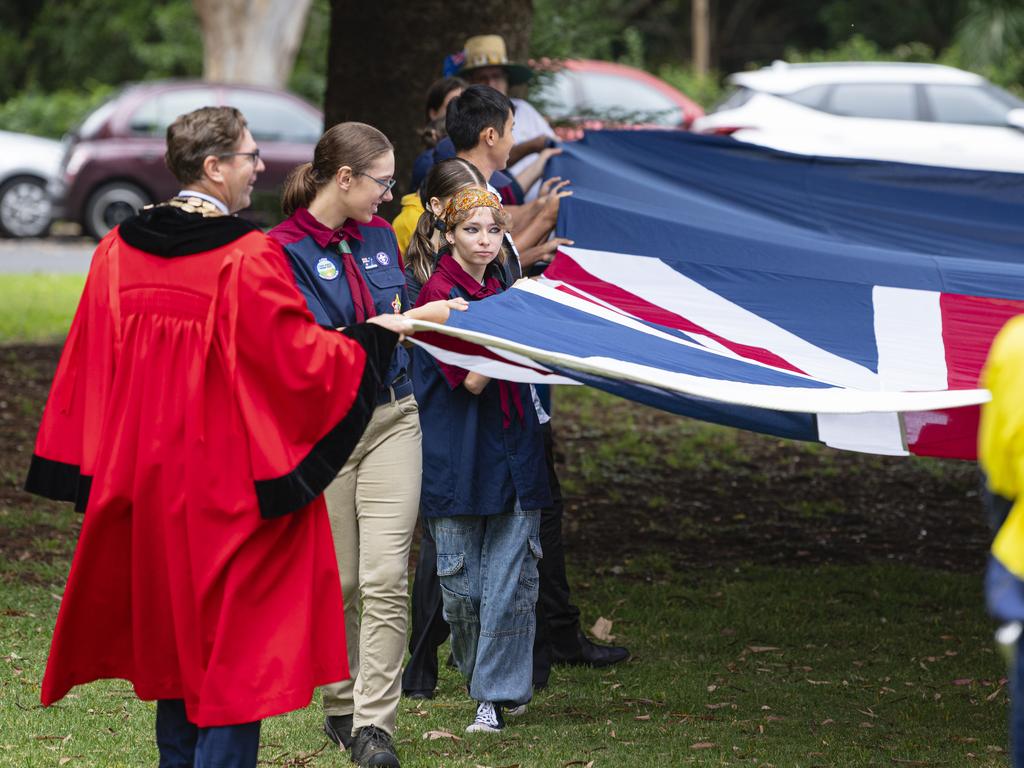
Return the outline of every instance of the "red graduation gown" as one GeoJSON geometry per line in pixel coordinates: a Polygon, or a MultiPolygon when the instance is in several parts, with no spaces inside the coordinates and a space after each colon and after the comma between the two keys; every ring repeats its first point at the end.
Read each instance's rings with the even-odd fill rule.
{"type": "Polygon", "coordinates": [[[243,723],[307,706],[315,686],[348,678],[341,589],[322,492],[349,455],[371,414],[380,371],[385,370],[397,336],[376,326],[355,326],[350,337],[315,325],[279,246],[255,230],[212,250],[170,258],[137,250],[115,230],[100,243],[48,398],[26,487],[32,492],[76,501],[86,514],[59,613],[40,697],[45,705],[59,700],[75,685],[102,678],[127,678],[141,699],[184,699],[189,720],[201,727],[243,723]]]}

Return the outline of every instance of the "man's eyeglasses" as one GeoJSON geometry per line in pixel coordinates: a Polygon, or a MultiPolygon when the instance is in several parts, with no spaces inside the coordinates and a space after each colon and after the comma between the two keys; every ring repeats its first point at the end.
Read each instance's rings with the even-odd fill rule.
{"type": "Polygon", "coordinates": [[[355,172],[355,175],[365,176],[375,182],[383,188],[382,196],[392,189],[396,183],[396,179],[392,178],[388,179],[382,179],[375,177],[363,172],[355,172]]]}
{"type": "Polygon", "coordinates": [[[244,156],[249,157],[253,165],[257,165],[260,158],[260,151],[258,148],[250,152],[239,152],[223,153],[216,156],[219,158],[225,158],[237,156],[244,156]]]}

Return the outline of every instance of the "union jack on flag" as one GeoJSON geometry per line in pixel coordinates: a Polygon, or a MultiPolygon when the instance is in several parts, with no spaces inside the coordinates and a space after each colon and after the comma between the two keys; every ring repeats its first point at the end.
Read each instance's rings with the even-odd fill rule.
{"type": "Polygon", "coordinates": [[[547,383],[584,383],[670,411],[756,431],[874,453],[974,458],[979,405],[989,396],[977,383],[991,340],[1008,318],[1024,311],[1024,270],[1013,257],[1024,252],[1024,179],[1017,176],[872,162],[802,158],[733,142],[666,132],[606,132],[592,135],[565,152],[555,173],[573,179],[576,195],[563,200],[558,232],[577,244],[563,248],[538,281],[521,281],[503,294],[476,304],[415,340],[440,359],[496,378],[547,383]]]}

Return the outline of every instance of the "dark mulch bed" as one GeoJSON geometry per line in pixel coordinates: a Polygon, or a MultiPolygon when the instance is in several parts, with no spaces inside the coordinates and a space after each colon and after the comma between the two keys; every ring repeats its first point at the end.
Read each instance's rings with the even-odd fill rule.
{"type": "MultiPolygon", "coordinates": [[[[977,471],[973,463],[869,456],[831,450],[744,432],[713,429],[699,423],[614,398],[576,392],[558,392],[555,425],[561,476],[567,485],[565,535],[570,559],[599,569],[613,569],[627,557],[661,553],[680,569],[698,569],[750,562],[765,564],[904,562],[952,570],[980,571],[989,541],[977,496],[977,471]]],[[[59,355],[59,346],[0,346],[0,509],[8,509],[8,517],[0,517],[0,557],[22,557],[35,539],[52,533],[53,524],[39,520],[45,530],[13,529],[4,522],[20,510],[40,503],[20,490],[30,456],[38,420],[59,355]]]]}

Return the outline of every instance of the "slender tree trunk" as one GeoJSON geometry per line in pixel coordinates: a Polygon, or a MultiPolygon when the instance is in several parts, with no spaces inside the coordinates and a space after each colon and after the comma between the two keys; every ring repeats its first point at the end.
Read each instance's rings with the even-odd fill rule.
{"type": "Polygon", "coordinates": [[[241,83],[283,88],[290,76],[301,41],[312,0],[192,0],[201,24],[204,56],[203,78],[210,81],[241,83]]]}
{"type": "Polygon", "coordinates": [[[420,0],[408,2],[373,0],[332,0],[331,31],[324,112],[326,126],[353,120],[370,123],[384,132],[396,147],[396,198],[408,191],[412,162],[422,149],[418,134],[425,121],[425,94],[430,84],[441,75],[444,56],[462,49],[467,36],[495,33],[504,36],[511,61],[526,63],[533,15],[532,0],[420,0]]]}
{"type": "Polygon", "coordinates": [[[691,0],[692,28],[693,66],[695,72],[700,75],[705,75],[709,71],[710,57],[710,23],[709,0],[691,0]]]}

